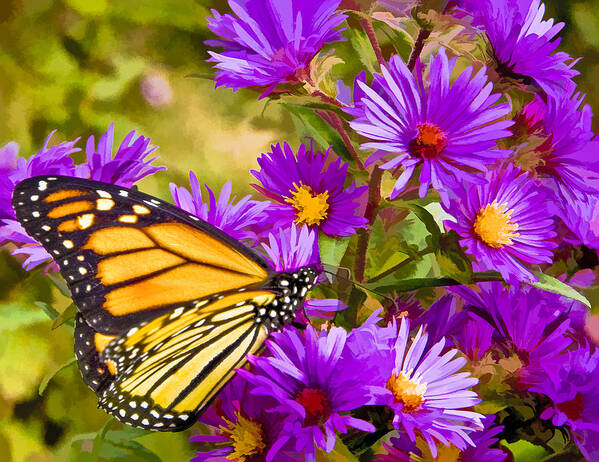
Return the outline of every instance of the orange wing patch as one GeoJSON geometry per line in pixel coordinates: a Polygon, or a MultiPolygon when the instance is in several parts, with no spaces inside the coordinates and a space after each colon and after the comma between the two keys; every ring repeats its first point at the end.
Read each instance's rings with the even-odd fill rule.
{"type": "Polygon", "coordinates": [[[264,279],[268,276],[264,269],[232,247],[213,237],[197,229],[182,223],[162,223],[143,228],[160,246],[183,256],[198,263],[203,263],[253,275],[259,279],[264,279]]]}
{"type": "Polygon", "coordinates": [[[101,229],[92,233],[87,242],[82,248],[91,250],[99,255],[105,255],[140,249],[155,247],[153,241],[145,235],[143,231],[135,228],[123,226],[124,227],[114,227],[101,229]]]}
{"type": "Polygon", "coordinates": [[[94,203],[89,201],[75,201],[77,202],[72,202],[61,205],[54,208],[47,213],[48,217],[53,219],[60,218],[70,215],[79,213],[85,211],[93,210],[95,207],[94,203]]]}
{"type": "Polygon", "coordinates": [[[76,197],[84,196],[90,193],[85,191],[79,190],[60,190],[55,192],[48,195],[43,201],[48,203],[53,202],[62,201],[60,200],[76,197]]]}
{"type": "Polygon", "coordinates": [[[114,289],[106,294],[104,306],[112,315],[120,316],[135,312],[184,302],[203,298],[210,295],[261,282],[262,278],[250,275],[235,273],[223,269],[191,263],[188,263],[144,280],[114,289]]]}
{"type": "Polygon", "coordinates": [[[178,265],[186,263],[186,260],[161,249],[154,248],[107,258],[101,261],[98,265],[98,276],[105,285],[115,284],[140,277],[178,265]]]}
{"type": "Polygon", "coordinates": [[[109,343],[117,337],[113,336],[105,335],[99,333],[95,333],[94,338],[94,343],[97,351],[100,353],[104,350],[109,343]]]}

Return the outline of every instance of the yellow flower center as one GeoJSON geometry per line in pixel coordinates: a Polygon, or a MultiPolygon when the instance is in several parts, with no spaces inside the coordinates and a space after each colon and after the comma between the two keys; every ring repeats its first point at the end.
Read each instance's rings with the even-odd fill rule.
{"type": "Polygon", "coordinates": [[[295,224],[318,225],[326,218],[329,207],[328,199],[329,195],[328,191],[316,195],[309,186],[301,184],[295,186],[295,191],[291,191],[291,197],[286,199],[286,202],[292,205],[296,211],[295,224]]]}
{"type": "Polygon", "coordinates": [[[236,412],[237,422],[234,423],[224,419],[227,424],[227,428],[220,426],[221,430],[228,435],[233,447],[233,451],[227,455],[227,459],[239,462],[245,462],[249,457],[261,454],[266,446],[263,440],[264,433],[261,424],[251,419],[247,419],[236,412]]]}
{"type": "Polygon", "coordinates": [[[500,248],[504,246],[513,244],[512,238],[520,235],[516,232],[518,229],[518,224],[511,221],[512,210],[506,211],[506,204],[497,204],[495,201],[478,212],[473,225],[473,230],[484,243],[490,247],[495,248],[500,248]]]}
{"type": "Polygon", "coordinates": [[[403,406],[402,412],[409,413],[419,410],[424,401],[424,395],[427,388],[426,384],[422,383],[418,380],[414,378],[409,378],[409,374],[405,374],[401,371],[397,377],[394,373],[388,380],[386,386],[392,393],[396,402],[401,402],[403,406]]]}

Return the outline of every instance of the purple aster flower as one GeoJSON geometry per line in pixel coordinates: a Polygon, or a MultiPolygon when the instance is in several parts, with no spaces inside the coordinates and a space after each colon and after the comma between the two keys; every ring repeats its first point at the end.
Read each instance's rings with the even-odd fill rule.
{"type": "Polygon", "coordinates": [[[458,371],[467,363],[465,358],[454,358],[459,351],[452,349],[443,354],[445,338],[427,349],[428,337],[421,326],[414,338],[410,337],[410,322],[403,317],[398,331],[394,322],[384,328],[376,328],[375,320],[369,320],[366,325],[354,330],[348,340],[347,361],[351,370],[361,370],[363,394],[369,397],[368,405],[386,405],[394,411],[393,423],[396,428],[403,429],[411,440],[415,441],[418,434],[426,441],[433,456],[437,455],[436,440],[446,445],[450,443],[462,450],[473,443],[468,433],[482,428],[481,415],[467,409],[481,402],[476,394],[469,389],[478,383],[478,379],[470,377],[470,373],[458,371]],[[368,366],[364,366],[364,357],[368,358],[368,366]]]}
{"type": "Polygon", "coordinates": [[[599,249],[599,197],[595,196],[591,196],[584,200],[580,200],[567,204],[561,204],[557,206],[556,214],[561,220],[570,232],[564,238],[565,241],[574,245],[584,245],[593,249],[599,249]]]}
{"type": "Polygon", "coordinates": [[[540,417],[544,419],[551,419],[555,426],[568,425],[575,434],[582,431],[591,430],[595,432],[599,431],[599,351],[586,345],[549,360],[536,362],[523,370],[522,381],[529,386],[529,390],[546,396],[551,400],[551,404],[543,411],[540,417]]]}
{"type": "Polygon", "coordinates": [[[423,309],[419,300],[415,298],[413,294],[405,295],[400,295],[394,298],[393,301],[385,302],[384,307],[384,312],[383,321],[386,323],[391,322],[394,317],[398,323],[402,317],[407,316],[409,319],[414,320],[425,314],[425,310],[423,309]]]}
{"type": "Polygon", "coordinates": [[[272,0],[229,0],[229,5],[237,17],[230,14],[223,15],[212,9],[213,17],[208,17],[208,28],[224,39],[207,41],[208,45],[224,48],[222,53],[209,52],[211,56],[210,61],[216,63],[214,67],[218,70],[215,79],[217,87],[223,86],[236,90],[242,87],[267,87],[261,97],[268,95],[277,84],[302,82],[306,80],[310,74],[309,63],[325,44],[343,39],[339,31],[334,29],[344,21],[347,16],[335,12],[341,0],[324,0],[317,3],[307,0],[294,0],[283,2],[272,0]]]}
{"type": "Polygon", "coordinates": [[[544,191],[540,191],[525,173],[509,165],[504,169],[490,172],[487,176],[488,183],[474,186],[464,185],[454,189],[444,202],[443,207],[456,221],[444,221],[445,226],[456,231],[461,237],[460,243],[466,252],[476,258],[474,266],[476,270],[498,270],[506,280],[513,282],[520,281],[535,282],[539,279],[524,265],[529,264],[552,263],[552,249],[558,245],[552,238],[556,235],[553,230],[554,222],[547,206],[547,196],[544,191]]]}
{"type": "MultiPolygon", "coordinates": [[[[481,462],[502,462],[507,458],[507,454],[500,449],[491,448],[499,442],[497,435],[503,430],[503,426],[494,426],[495,416],[487,415],[483,419],[484,430],[473,432],[469,435],[475,446],[469,446],[462,450],[452,445],[440,447],[435,460],[442,461],[481,462]]],[[[416,445],[405,438],[390,438],[390,444],[382,443],[388,454],[378,456],[375,462],[412,462],[416,460],[433,460],[429,447],[419,438],[416,445]]]]}
{"type": "Polygon", "coordinates": [[[154,157],[148,160],[145,159],[157,148],[150,145],[150,138],[136,135],[136,131],[131,131],[123,140],[113,158],[113,141],[114,123],[111,124],[107,131],[101,136],[96,151],[94,136],[89,136],[86,145],[86,162],[76,167],[76,176],[126,187],[130,187],[139,180],[160,170],[166,170],[166,167],[157,167],[149,165],[159,157],[154,157]]]}
{"type": "Polygon", "coordinates": [[[461,4],[473,15],[474,25],[484,29],[489,40],[498,73],[503,76],[520,80],[525,84],[533,83],[548,93],[555,95],[563,92],[570,93],[575,87],[572,78],[580,73],[571,68],[577,62],[564,52],[554,52],[559,45],[560,39],[554,39],[564,25],[563,23],[554,24],[553,19],[543,21],[545,6],[538,0],[462,0],[461,4]]]}
{"type": "Polygon", "coordinates": [[[288,143],[272,145],[271,152],[258,158],[261,170],[251,172],[263,185],[254,187],[268,197],[280,203],[269,209],[276,222],[275,227],[287,227],[293,222],[319,228],[325,233],[331,235],[348,236],[355,233],[356,228],[365,228],[368,221],[357,213],[358,200],[367,191],[367,186],[356,187],[354,181],[349,187],[344,188],[348,166],[338,158],[325,167],[329,155],[330,147],[326,154],[315,153],[312,148],[301,144],[296,157],[288,143]]]}
{"type": "Polygon", "coordinates": [[[334,327],[328,331],[316,331],[312,326],[308,326],[301,335],[296,329],[288,328],[281,332],[273,334],[274,341],[269,339],[266,344],[271,356],[265,357],[248,356],[249,361],[256,369],[252,372],[239,369],[239,374],[255,386],[251,393],[273,397],[279,404],[270,410],[281,414],[283,429],[279,437],[295,440],[296,451],[306,451],[306,460],[315,461],[315,446],[330,453],[336,442],[335,432],[346,433],[349,426],[368,432],[375,431],[374,427],[369,423],[345,414],[365,404],[367,398],[353,385],[356,380],[355,369],[349,369],[341,358],[346,341],[347,333],[343,328],[334,327]]]}
{"type": "Polygon", "coordinates": [[[467,310],[458,312],[458,301],[455,296],[447,295],[435,301],[423,315],[412,323],[416,326],[422,326],[428,335],[428,348],[445,337],[447,347],[455,346],[471,360],[480,360],[489,350],[493,344],[492,337],[495,329],[491,324],[479,316],[467,310]]]}
{"type": "MultiPolygon", "coordinates": [[[[0,244],[10,241],[23,245],[12,253],[27,255],[24,265],[28,271],[44,261],[51,260],[51,256],[34,240],[29,236],[16,220],[15,214],[11,204],[12,195],[15,185],[24,179],[39,175],[61,175],[88,178],[129,187],[136,181],[165,168],[148,165],[155,159],[144,161],[145,157],[156,148],[149,149],[149,139],[142,137],[135,138],[135,132],[129,133],[119,148],[114,158],[112,158],[113,124],[102,136],[96,153],[92,136],[88,139],[86,151],[87,163],[74,165],[71,155],[81,149],[74,147],[78,140],[68,141],[52,146],[48,146],[52,133],[47,138],[41,150],[27,159],[21,158],[15,159],[14,147],[0,151],[0,168],[8,172],[0,181],[0,244]]],[[[47,269],[58,271],[57,266],[52,263],[47,269]]]]}
{"type": "Polygon", "coordinates": [[[13,141],[0,148],[0,220],[10,218],[14,218],[14,212],[11,203],[11,196],[14,185],[9,176],[16,170],[19,149],[19,145],[13,141]]]}
{"type": "Polygon", "coordinates": [[[209,443],[217,449],[199,452],[190,462],[229,462],[233,460],[248,462],[274,461],[293,462],[298,459],[284,446],[288,438],[279,438],[279,433],[281,429],[280,416],[266,411],[277,403],[272,399],[251,395],[248,383],[239,377],[235,377],[218,395],[214,402],[200,418],[199,422],[208,426],[211,432],[207,435],[197,435],[190,438],[192,442],[209,443]]]}
{"type": "Polygon", "coordinates": [[[423,67],[419,65],[413,74],[398,56],[392,56],[387,66],[381,66],[382,75],[375,75],[373,83],[370,87],[360,80],[356,82],[365,95],[354,101],[354,107],[345,110],[357,118],[349,124],[354,130],[372,141],[363,144],[361,148],[378,150],[369,158],[367,163],[375,162],[385,156],[392,157],[380,168],[397,171],[402,166],[403,171],[395,184],[391,198],[397,197],[404,189],[412,177],[417,167],[422,167],[419,177],[421,198],[425,196],[430,185],[439,190],[451,188],[464,181],[480,183],[479,177],[470,170],[486,171],[486,167],[507,156],[509,152],[496,149],[496,141],[510,135],[508,128],[513,122],[499,119],[510,113],[510,104],[494,104],[502,95],[492,93],[492,84],[488,83],[484,68],[473,77],[473,67],[466,68],[452,86],[450,76],[455,66],[456,58],[449,61],[443,48],[437,55],[431,58],[429,84],[425,87],[423,67]]]}
{"type": "Polygon", "coordinates": [[[599,164],[596,153],[599,148],[599,141],[595,141],[592,129],[592,110],[588,104],[581,106],[585,97],[579,93],[567,93],[550,97],[546,104],[538,96],[524,108],[522,114],[517,117],[518,124],[514,127],[516,132],[527,144],[516,153],[515,162],[522,169],[530,172],[537,181],[560,194],[557,201],[558,206],[564,202],[568,205],[578,200],[587,200],[587,195],[599,195],[599,164]]]}
{"type": "Polygon", "coordinates": [[[237,240],[247,239],[254,243],[257,238],[256,230],[262,230],[269,218],[266,212],[271,202],[252,200],[250,194],[244,197],[234,204],[235,196],[231,197],[232,182],[228,181],[223,187],[217,200],[212,190],[205,185],[209,197],[208,201],[204,202],[199,183],[195,174],[190,171],[189,176],[191,193],[184,187],[178,187],[174,183],[170,183],[170,189],[175,205],[213,225],[237,240]]]}
{"type": "Polygon", "coordinates": [[[571,322],[567,308],[559,305],[555,297],[548,295],[542,290],[527,286],[521,288],[514,286],[504,288],[499,282],[479,283],[480,294],[466,287],[452,289],[464,299],[467,308],[486,320],[494,327],[493,336],[496,345],[507,354],[514,353],[524,365],[552,358],[561,353],[572,343],[572,339],[565,335],[569,333],[571,322]]]}

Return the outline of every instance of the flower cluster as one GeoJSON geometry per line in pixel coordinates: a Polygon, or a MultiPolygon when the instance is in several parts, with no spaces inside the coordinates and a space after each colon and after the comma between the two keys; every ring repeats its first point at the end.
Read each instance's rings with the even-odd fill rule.
{"type": "MultiPolygon", "coordinates": [[[[574,82],[576,59],[558,49],[561,24],[546,18],[541,0],[469,0],[434,2],[436,11],[426,11],[423,2],[403,0],[372,1],[229,0],[230,14],[213,10],[207,26],[219,38],[206,43],[215,69],[215,86],[254,91],[290,110],[300,140],[274,142],[267,153],[252,153],[259,167],[251,171],[259,197],[233,195],[235,184],[225,179],[219,193],[206,185],[204,193],[194,172],[189,173],[189,186],[169,185],[174,204],[252,249],[274,273],[293,272],[306,266],[319,268],[318,284],[283,327],[269,335],[262,352],[252,355],[199,418],[201,433],[191,438],[197,445],[196,461],[378,460],[383,461],[489,461],[522,460],[522,446],[549,457],[599,459],[599,358],[585,293],[599,276],[599,141],[592,130],[592,111],[574,82]],[[419,28],[411,53],[405,53],[406,35],[419,28]]],[[[77,140],[51,145],[49,136],[40,151],[27,159],[19,158],[15,142],[0,148],[0,243],[10,243],[13,254],[25,254],[28,270],[51,257],[21,227],[10,204],[13,189],[20,180],[40,174],[72,175],[129,187],[157,170],[149,139],[130,132],[114,152],[112,125],[96,144],[92,136],[87,140],[84,163],[74,164],[77,140]]]]}

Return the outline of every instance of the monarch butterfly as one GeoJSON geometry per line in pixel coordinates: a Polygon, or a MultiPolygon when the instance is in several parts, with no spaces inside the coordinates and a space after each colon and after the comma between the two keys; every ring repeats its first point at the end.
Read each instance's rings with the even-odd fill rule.
{"type": "Polygon", "coordinates": [[[124,423],[152,430],[179,431],[190,426],[239,367],[244,365],[247,353],[257,353],[270,332],[292,322],[295,312],[309,290],[316,284],[319,273],[317,267],[307,266],[290,273],[275,273],[260,255],[199,218],[151,196],[132,190],[91,180],[57,176],[39,176],[24,180],[15,187],[13,205],[18,219],[28,233],[52,255],[69,287],[78,310],[75,325],[75,353],[84,381],[99,396],[99,406],[124,423]]]}

